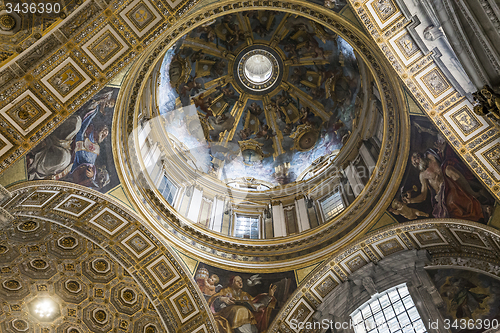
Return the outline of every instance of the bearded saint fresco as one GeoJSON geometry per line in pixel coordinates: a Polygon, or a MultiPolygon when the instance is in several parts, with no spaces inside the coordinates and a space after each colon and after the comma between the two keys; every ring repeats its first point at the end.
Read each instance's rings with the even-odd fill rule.
{"type": "Polygon", "coordinates": [[[29,180],[47,179],[68,181],[74,183],[103,191],[118,183],[118,179],[114,167],[110,140],[109,136],[110,132],[112,115],[118,89],[106,88],[71,116],[43,141],[34,148],[27,156],[27,171],[29,180]],[[112,178],[114,182],[110,185],[112,178]]]}
{"type": "Polygon", "coordinates": [[[493,212],[494,199],[474,176],[444,139],[426,118],[419,117],[412,117],[411,149],[410,157],[405,176],[401,184],[400,191],[391,204],[389,210],[400,222],[431,217],[436,218],[454,218],[483,223],[487,223],[493,212]]]}
{"type": "Polygon", "coordinates": [[[222,289],[210,298],[208,302],[214,314],[220,333],[230,333],[234,332],[251,333],[263,332],[267,330],[272,309],[274,309],[276,302],[274,295],[277,286],[270,285],[268,293],[263,293],[254,297],[242,290],[243,286],[243,279],[239,276],[234,276],[230,279],[228,287],[222,289]]]}
{"type": "Polygon", "coordinates": [[[293,272],[254,274],[232,272],[203,264],[196,272],[195,279],[206,299],[216,321],[220,333],[265,333],[279,310],[285,303],[296,287],[296,283],[293,272]]]}

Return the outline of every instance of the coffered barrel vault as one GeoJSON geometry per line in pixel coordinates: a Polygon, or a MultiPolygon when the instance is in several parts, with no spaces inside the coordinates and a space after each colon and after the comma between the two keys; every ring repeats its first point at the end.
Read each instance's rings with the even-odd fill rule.
{"type": "Polygon", "coordinates": [[[54,319],[60,332],[71,331],[72,326],[79,332],[106,332],[117,328],[132,332],[216,332],[210,312],[205,301],[176,254],[141,223],[134,214],[97,192],[89,192],[86,188],[60,183],[37,181],[10,188],[12,197],[2,204],[15,218],[1,242],[3,271],[1,278],[5,288],[0,289],[2,299],[13,301],[8,318],[2,321],[6,331],[16,332],[16,318],[25,321],[28,327],[44,327],[34,318],[23,315],[30,301],[43,296],[57,298],[62,316],[54,319]],[[17,301],[20,309],[15,309],[17,301]]]}

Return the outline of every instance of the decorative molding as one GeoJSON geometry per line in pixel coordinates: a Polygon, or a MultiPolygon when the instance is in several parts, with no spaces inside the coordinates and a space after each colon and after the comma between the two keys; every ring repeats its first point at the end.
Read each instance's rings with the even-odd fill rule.
{"type": "MultiPolygon", "coordinates": [[[[494,161],[481,155],[480,151],[484,151],[498,144],[499,140],[497,127],[488,119],[480,119],[473,114],[473,106],[467,98],[454,88],[452,82],[440,71],[438,62],[432,54],[425,55],[423,50],[421,58],[410,63],[397,54],[402,52],[393,46],[395,42],[391,42],[395,31],[403,35],[402,31],[412,34],[411,29],[396,22],[390,25],[381,24],[380,20],[374,18],[372,12],[371,1],[350,1],[357,15],[392,65],[415,99],[447,140],[454,148],[459,151],[466,163],[480,180],[486,185],[496,198],[500,198],[500,175],[497,171],[494,161]],[[467,113],[456,114],[457,107],[467,113]]],[[[446,0],[443,5],[449,5],[446,0]]],[[[449,51],[446,56],[449,57],[449,51]]],[[[444,55],[439,58],[443,59],[444,55]]]]}
{"type": "Polygon", "coordinates": [[[60,124],[104,86],[163,32],[170,28],[177,17],[181,17],[199,0],[163,0],[152,2],[148,0],[106,0],[100,1],[89,0],[65,3],[61,9],[61,17],[54,15],[49,29],[40,32],[32,25],[43,26],[43,20],[50,14],[36,15],[31,19],[20,20],[21,29],[10,37],[0,34],[0,52],[4,47],[17,50],[10,52],[5,61],[0,60],[0,172],[24,155],[52,130],[60,124]]]}

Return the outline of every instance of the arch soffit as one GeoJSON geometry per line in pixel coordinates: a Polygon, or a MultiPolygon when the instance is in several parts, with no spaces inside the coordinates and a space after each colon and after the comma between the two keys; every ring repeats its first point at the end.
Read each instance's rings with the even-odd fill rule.
{"type": "Polygon", "coordinates": [[[205,300],[185,266],[170,246],[164,243],[141,223],[135,214],[99,192],[77,185],[54,181],[35,181],[15,185],[9,188],[12,198],[3,202],[3,208],[15,217],[21,219],[31,219],[58,224],[75,232],[97,245],[121,265],[134,279],[152,303],[168,332],[193,332],[218,333],[213,317],[205,300]]]}

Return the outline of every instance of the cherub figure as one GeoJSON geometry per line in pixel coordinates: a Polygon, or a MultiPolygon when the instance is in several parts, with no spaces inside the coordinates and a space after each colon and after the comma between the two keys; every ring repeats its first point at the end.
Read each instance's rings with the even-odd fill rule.
{"type": "Polygon", "coordinates": [[[296,58],[298,55],[296,48],[296,46],[292,43],[288,43],[284,45],[284,51],[287,52],[287,59],[289,59],[296,58]]]}
{"type": "Polygon", "coordinates": [[[252,133],[252,132],[249,128],[245,128],[239,131],[239,135],[243,141],[249,139],[252,133]]]}
{"type": "Polygon", "coordinates": [[[392,214],[396,215],[400,215],[404,217],[409,220],[413,220],[418,218],[416,217],[426,217],[430,216],[427,213],[420,211],[417,209],[408,207],[407,204],[406,204],[401,201],[397,199],[394,199],[392,203],[390,208],[388,209],[392,214]]]}
{"type": "Polygon", "coordinates": [[[219,283],[219,278],[216,274],[212,274],[209,278],[205,279],[204,282],[203,286],[200,286],[202,293],[206,295],[211,296],[215,294],[217,286],[215,285],[219,283]]]}
{"type": "Polygon", "coordinates": [[[263,111],[263,110],[256,102],[252,102],[248,108],[250,113],[256,116],[259,116],[263,111]]]}
{"type": "Polygon", "coordinates": [[[218,87],[217,90],[221,92],[223,95],[223,99],[229,104],[231,104],[237,101],[239,99],[238,98],[235,92],[231,87],[229,83],[224,87],[222,88],[218,87]]]}
{"type": "Polygon", "coordinates": [[[219,77],[223,75],[224,75],[224,71],[226,67],[226,65],[224,61],[220,59],[217,59],[211,69],[211,75],[216,76],[214,77],[219,77]]]}
{"type": "Polygon", "coordinates": [[[301,80],[304,80],[305,76],[305,69],[300,67],[296,67],[293,69],[293,73],[290,78],[290,82],[294,84],[296,84],[300,83],[301,80]]]}
{"type": "Polygon", "coordinates": [[[326,93],[325,89],[324,89],[320,87],[316,87],[318,88],[311,89],[310,92],[311,96],[315,99],[322,99],[326,97],[326,93]]]}
{"type": "Polygon", "coordinates": [[[316,58],[321,58],[326,59],[324,51],[324,49],[320,47],[318,42],[313,38],[312,39],[312,36],[310,40],[306,42],[306,46],[307,52],[314,53],[316,58]]]}
{"type": "Polygon", "coordinates": [[[258,138],[264,137],[267,140],[274,136],[275,134],[271,128],[266,124],[262,126],[261,126],[260,130],[256,135],[257,139],[258,138]]]}
{"type": "Polygon", "coordinates": [[[197,61],[204,59],[203,49],[201,49],[195,52],[190,55],[190,61],[194,63],[197,61]]]}
{"type": "Polygon", "coordinates": [[[300,112],[300,122],[303,124],[311,124],[311,119],[312,114],[309,107],[301,107],[300,112]]]}
{"type": "Polygon", "coordinates": [[[487,103],[486,107],[487,107],[489,112],[491,112],[494,117],[498,119],[499,117],[500,119],[500,95],[496,94],[488,85],[486,85],[481,89],[481,93],[484,97],[487,103]]]}
{"type": "Polygon", "coordinates": [[[474,107],[474,112],[478,115],[482,116],[486,116],[490,113],[489,112],[487,107],[488,103],[486,99],[480,92],[473,92],[472,95],[476,104],[474,107]]]}
{"type": "Polygon", "coordinates": [[[261,37],[266,37],[268,32],[268,31],[265,26],[264,26],[261,24],[259,24],[252,30],[261,37]]]}
{"type": "Polygon", "coordinates": [[[286,124],[285,128],[283,130],[283,134],[288,135],[290,135],[291,134],[293,130],[293,126],[290,124],[286,124]]]}
{"type": "Polygon", "coordinates": [[[196,77],[192,77],[182,88],[180,92],[180,95],[185,96],[185,97],[190,95],[192,93],[197,94],[202,88],[202,83],[195,80],[197,79],[196,77]]]}
{"type": "Polygon", "coordinates": [[[196,107],[199,107],[205,114],[206,112],[206,117],[212,116],[212,112],[208,109],[213,102],[213,98],[210,96],[205,97],[203,96],[204,94],[202,93],[192,99],[196,107]]]}
{"type": "Polygon", "coordinates": [[[336,0],[325,0],[324,2],[324,6],[328,8],[334,8],[336,6],[337,2],[336,0]]]}
{"type": "Polygon", "coordinates": [[[213,27],[209,25],[202,25],[198,30],[200,33],[200,39],[203,39],[208,42],[214,42],[216,37],[216,33],[213,27]]]}

